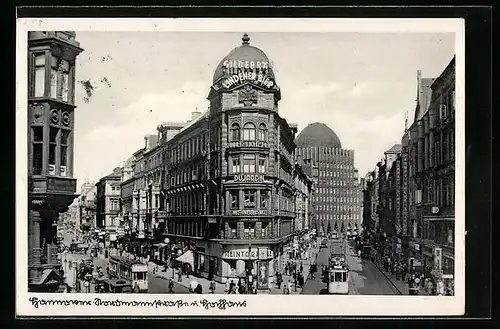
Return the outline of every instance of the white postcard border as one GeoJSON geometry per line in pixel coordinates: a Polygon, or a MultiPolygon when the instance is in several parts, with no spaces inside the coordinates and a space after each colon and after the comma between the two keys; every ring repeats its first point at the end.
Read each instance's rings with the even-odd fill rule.
{"type": "Polygon", "coordinates": [[[383,315],[402,316],[459,315],[465,312],[465,90],[465,27],[463,19],[378,19],[262,18],[256,19],[130,18],[23,18],[17,20],[16,67],[16,295],[16,315],[21,316],[220,316],[232,315],[247,316],[257,315],[310,316],[318,315],[337,316],[355,315],[360,316],[383,315]],[[455,240],[455,296],[358,296],[258,295],[170,295],[108,294],[104,295],[82,294],[36,294],[27,292],[27,208],[27,60],[27,32],[35,30],[108,31],[150,31],[165,32],[169,31],[274,32],[343,32],[380,33],[385,32],[402,33],[455,32],[456,66],[456,141],[455,157],[456,161],[455,240]],[[95,297],[105,301],[115,301],[115,306],[96,303],[95,297]],[[125,306],[135,302],[151,302],[148,306],[125,306]],[[73,306],[75,301],[88,301],[91,305],[73,306]],[[49,300],[60,300],[54,304],[42,304],[49,300]],[[214,305],[203,304],[203,300],[211,301],[214,305]],[[180,300],[187,302],[188,306],[179,303],[180,300]],[[221,305],[225,305],[225,309],[220,309],[221,305]],[[123,301],[120,305],[115,300],[123,301]]]}

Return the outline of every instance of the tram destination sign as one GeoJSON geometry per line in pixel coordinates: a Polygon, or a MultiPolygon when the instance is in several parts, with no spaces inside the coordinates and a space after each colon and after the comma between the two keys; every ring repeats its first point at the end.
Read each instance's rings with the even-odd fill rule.
{"type": "Polygon", "coordinates": [[[235,182],[240,182],[249,183],[247,182],[254,183],[263,183],[264,181],[264,175],[260,175],[244,174],[240,174],[238,175],[234,175],[233,180],[235,182]]]}

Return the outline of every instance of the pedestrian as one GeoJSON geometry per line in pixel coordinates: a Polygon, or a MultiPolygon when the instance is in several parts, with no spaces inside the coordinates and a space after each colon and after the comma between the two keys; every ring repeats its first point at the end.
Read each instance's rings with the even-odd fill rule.
{"type": "Polygon", "coordinates": [[[172,293],[173,293],[173,290],[174,284],[172,279],[169,279],[169,283],[168,285],[169,291],[167,292],[172,293]]]}
{"type": "Polygon", "coordinates": [[[233,280],[232,285],[232,290],[231,290],[233,294],[236,294],[237,292],[237,286],[234,282],[233,280]]]}
{"type": "Polygon", "coordinates": [[[229,286],[228,293],[230,294],[234,293],[234,287],[235,285],[233,281],[231,280],[229,284],[229,286]]]}
{"type": "Polygon", "coordinates": [[[291,280],[288,280],[287,284],[287,288],[288,294],[291,292],[292,288],[292,284],[291,280]]]}
{"type": "Polygon", "coordinates": [[[178,282],[182,282],[182,270],[180,267],[177,272],[178,276],[178,282]]]}
{"type": "Polygon", "coordinates": [[[209,289],[211,294],[214,294],[216,288],[216,284],[214,279],[212,277],[211,283],[210,281],[209,289]]]}
{"type": "Polygon", "coordinates": [[[303,273],[303,264],[304,263],[300,262],[300,273],[303,273]]]}
{"type": "Polygon", "coordinates": [[[288,286],[286,283],[283,288],[283,294],[289,294],[288,286]]]}
{"type": "Polygon", "coordinates": [[[277,275],[277,288],[280,289],[281,289],[282,277],[280,272],[278,272],[277,275]]]}
{"type": "Polygon", "coordinates": [[[195,289],[195,293],[200,294],[202,294],[203,289],[202,288],[201,284],[198,284],[195,289]]]}

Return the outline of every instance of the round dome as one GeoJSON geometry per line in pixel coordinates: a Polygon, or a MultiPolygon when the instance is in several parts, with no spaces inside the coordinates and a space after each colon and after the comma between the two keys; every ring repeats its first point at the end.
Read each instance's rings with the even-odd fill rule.
{"type": "MultiPolygon", "coordinates": [[[[218,65],[214,73],[213,80],[214,84],[218,80],[225,75],[225,70],[224,63],[227,61],[235,61],[260,63],[269,63],[270,62],[266,54],[260,49],[256,47],[250,45],[250,39],[246,33],[242,36],[242,45],[235,48],[226,56],[224,57],[218,65]]],[[[274,73],[269,65],[267,75],[274,79],[275,79],[274,73]]]]}
{"type": "Polygon", "coordinates": [[[325,124],[316,122],[309,125],[301,131],[295,140],[297,147],[319,147],[338,148],[342,148],[341,143],[336,133],[325,124]]]}

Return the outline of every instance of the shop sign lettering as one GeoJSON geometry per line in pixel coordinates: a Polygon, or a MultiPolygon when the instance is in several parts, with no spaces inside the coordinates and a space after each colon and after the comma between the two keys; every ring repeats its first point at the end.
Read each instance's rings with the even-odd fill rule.
{"type": "Polygon", "coordinates": [[[237,216],[249,216],[266,215],[266,210],[260,209],[244,209],[242,210],[234,210],[232,211],[232,215],[237,216]]]}
{"type": "Polygon", "coordinates": [[[263,141],[237,141],[233,142],[230,142],[229,145],[230,148],[241,147],[268,147],[268,143],[263,141]]]}
{"type": "Polygon", "coordinates": [[[249,81],[262,86],[268,89],[272,88],[275,84],[272,78],[266,75],[260,74],[255,73],[257,72],[239,72],[238,74],[234,74],[225,79],[222,83],[223,88],[229,88],[233,86],[236,86],[247,81],[249,81]]]}
{"type": "Polygon", "coordinates": [[[239,249],[229,250],[223,253],[222,258],[225,259],[269,259],[274,258],[274,254],[272,250],[268,249],[252,248],[251,250],[245,249],[239,249]]]}
{"type": "Polygon", "coordinates": [[[247,175],[241,174],[239,175],[235,175],[233,179],[234,179],[234,182],[253,182],[260,183],[264,182],[264,176],[262,175],[247,175]]]}

